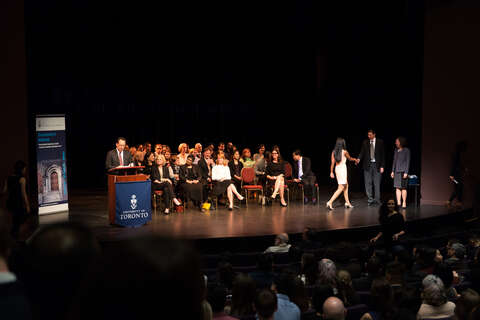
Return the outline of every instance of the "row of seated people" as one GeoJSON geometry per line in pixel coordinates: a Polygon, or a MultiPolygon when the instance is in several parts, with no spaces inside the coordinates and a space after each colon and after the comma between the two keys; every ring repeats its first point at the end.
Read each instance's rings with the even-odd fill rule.
{"type": "MultiPolygon", "coordinates": [[[[228,208],[232,211],[234,196],[242,201],[244,197],[239,193],[244,189],[250,190],[252,188],[265,194],[266,203],[269,204],[279,195],[281,206],[288,206],[285,200],[286,182],[286,174],[296,182],[302,182],[307,199],[311,199],[313,204],[317,202],[313,192],[316,180],[310,169],[310,163],[308,159],[308,165],[303,165],[303,172],[298,179],[299,171],[296,165],[292,168],[287,161],[283,161],[278,148],[264,154],[264,147],[261,147],[255,157],[256,161],[250,160],[248,149],[242,159],[238,151],[234,151],[232,158],[228,160],[222,153],[217,152],[215,160],[212,156],[213,151],[208,148],[202,151],[202,157],[197,157],[193,154],[185,154],[185,164],[181,164],[182,154],[172,155],[167,151],[163,154],[150,153],[144,158],[142,152],[137,151],[134,160],[134,166],[145,166],[143,173],[149,176],[152,182],[152,191],[160,190],[164,193],[165,213],[169,214],[170,200],[179,205],[176,194],[182,194],[184,199],[193,200],[199,210],[204,211],[202,204],[208,199],[209,190],[214,198],[226,194],[229,203],[228,208]],[[252,179],[245,180],[249,169],[252,179]],[[244,168],[249,168],[242,172],[244,168]],[[286,172],[289,168],[291,172],[286,172]]],[[[294,161],[298,161],[302,158],[301,153],[298,149],[293,155],[294,161]]]]}
{"type": "MultiPolygon", "coordinates": [[[[477,261],[480,245],[480,239],[476,235],[471,237],[469,245],[465,246],[455,239],[451,239],[444,248],[435,249],[421,245],[414,246],[412,250],[403,249],[390,255],[375,251],[368,256],[362,272],[354,276],[347,270],[350,266],[334,260],[344,254],[346,247],[337,248],[338,255],[324,251],[325,257],[319,258],[312,253],[304,252],[298,262],[293,253],[289,265],[273,263],[284,262],[285,252],[272,254],[270,248],[264,253],[258,254],[256,267],[248,272],[245,268],[234,267],[229,261],[232,257],[228,255],[222,256],[215,274],[209,274],[209,290],[211,294],[212,311],[220,317],[226,314],[239,319],[253,319],[255,315],[256,290],[273,290],[277,295],[278,304],[274,319],[434,319],[479,319],[480,296],[477,292],[480,288],[480,266],[477,261]],[[459,261],[470,262],[470,270],[457,270],[459,261]],[[329,305],[333,296],[336,307],[335,318],[330,314],[329,305]],[[218,295],[218,291],[225,292],[223,297],[218,295]]],[[[282,245],[281,247],[290,249],[303,245],[300,243],[293,246],[282,245]]],[[[277,241],[274,247],[280,246],[277,241]]]]}

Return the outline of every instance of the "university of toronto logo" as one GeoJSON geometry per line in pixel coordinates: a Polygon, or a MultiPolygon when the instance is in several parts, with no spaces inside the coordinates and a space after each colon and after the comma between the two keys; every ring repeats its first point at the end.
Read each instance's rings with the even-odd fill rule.
{"type": "Polygon", "coordinates": [[[137,207],[137,201],[136,196],[134,193],[131,197],[131,200],[130,201],[132,210],[135,210],[137,207]]]}

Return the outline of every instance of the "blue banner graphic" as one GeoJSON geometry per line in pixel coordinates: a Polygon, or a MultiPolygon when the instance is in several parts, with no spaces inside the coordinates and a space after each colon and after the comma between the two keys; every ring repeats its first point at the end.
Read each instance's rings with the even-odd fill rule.
{"type": "Polygon", "coordinates": [[[115,183],[116,197],[116,205],[115,224],[127,227],[137,227],[143,225],[149,221],[151,221],[151,183],[148,179],[147,181],[121,182],[115,183]]]}

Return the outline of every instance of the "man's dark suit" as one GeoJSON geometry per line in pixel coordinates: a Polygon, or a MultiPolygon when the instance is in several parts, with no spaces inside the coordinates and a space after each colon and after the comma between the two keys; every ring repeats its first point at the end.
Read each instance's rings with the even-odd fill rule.
{"type": "Polygon", "coordinates": [[[364,170],[364,176],[365,188],[368,199],[369,204],[376,202],[380,203],[380,191],[381,177],[380,168],[385,168],[385,152],[383,140],[376,138],[375,137],[374,157],[374,163],[371,159],[370,154],[370,142],[369,138],[363,141],[360,153],[358,159],[362,162],[362,166],[364,170]],[[373,196],[372,183],[375,191],[375,199],[373,196]]]}
{"type": "Polygon", "coordinates": [[[303,173],[301,177],[299,177],[299,161],[294,161],[292,168],[292,175],[294,179],[301,179],[304,187],[305,192],[305,196],[310,199],[315,198],[314,193],[314,188],[316,181],[316,177],[311,170],[311,162],[309,158],[302,156],[301,160],[302,162],[302,173],[303,173]]]}
{"type": "MultiPolygon", "coordinates": [[[[107,153],[105,165],[106,169],[107,170],[120,166],[120,162],[117,149],[113,149],[115,150],[112,150],[107,153]]],[[[124,150],[123,153],[123,165],[126,166],[133,162],[130,152],[124,150]]]]}
{"type": "Polygon", "coordinates": [[[197,163],[199,171],[201,175],[201,179],[202,183],[204,183],[203,195],[204,199],[208,199],[208,190],[209,192],[208,185],[208,178],[210,178],[211,172],[211,168],[209,169],[207,162],[203,156],[197,163]]]}

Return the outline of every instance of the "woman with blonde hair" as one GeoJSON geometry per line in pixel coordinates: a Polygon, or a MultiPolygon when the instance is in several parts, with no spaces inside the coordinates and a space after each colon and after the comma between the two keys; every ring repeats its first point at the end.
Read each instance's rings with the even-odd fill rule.
{"type": "Polygon", "coordinates": [[[233,193],[240,201],[245,198],[239,194],[236,188],[234,183],[231,179],[230,171],[229,167],[225,164],[226,160],[222,157],[218,157],[216,161],[216,165],[212,169],[212,180],[217,181],[213,189],[213,194],[217,197],[221,195],[226,191],[229,202],[229,211],[233,210],[233,193]]]}
{"type": "Polygon", "coordinates": [[[182,143],[178,146],[178,150],[179,154],[177,156],[178,160],[179,158],[180,165],[185,165],[188,155],[188,146],[186,143],[182,143]]]}

